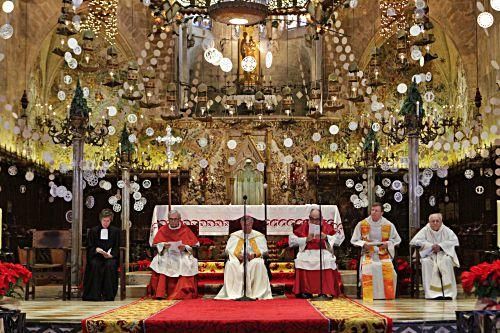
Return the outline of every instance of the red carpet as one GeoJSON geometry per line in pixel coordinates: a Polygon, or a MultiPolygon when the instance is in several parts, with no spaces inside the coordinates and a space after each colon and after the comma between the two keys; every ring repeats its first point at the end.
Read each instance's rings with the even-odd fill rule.
{"type": "Polygon", "coordinates": [[[150,317],[144,321],[145,331],[149,333],[179,332],[201,332],[205,333],[218,332],[329,332],[329,320],[325,317],[306,300],[295,300],[279,299],[249,302],[243,302],[216,300],[196,299],[182,301],[150,317]]]}

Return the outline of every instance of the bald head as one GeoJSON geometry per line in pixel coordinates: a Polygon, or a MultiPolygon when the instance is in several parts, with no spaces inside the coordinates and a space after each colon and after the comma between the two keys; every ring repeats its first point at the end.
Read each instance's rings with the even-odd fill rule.
{"type": "Polygon", "coordinates": [[[312,208],[309,215],[309,223],[315,224],[319,225],[320,224],[321,214],[320,210],[316,208],[312,208]]]}

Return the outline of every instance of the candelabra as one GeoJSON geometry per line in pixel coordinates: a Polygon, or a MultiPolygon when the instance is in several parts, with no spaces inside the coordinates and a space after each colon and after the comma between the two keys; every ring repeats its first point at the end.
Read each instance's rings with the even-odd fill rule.
{"type": "Polygon", "coordinates": [[[95,146],[102,146],[108,133],[109,119],[105,118],[104,123],[99,123],[94,126],[90,120],[91,110],[87,105],[79,80],[71,104],[69,115],[61,121],[51,120],[48,115],[42,122],[42,126],[46,127],[48,132],[54,143],[68,146],[72,145],[77,137],[87,144],[95,146]]]}
{"type": "Polygon", "coordinates": [[[109,119],[105,120],[104,124],[94,125],[90,122],[91,111],[87,104],[79,80],[71,104],[69,114],[64,120],[59,123],[47,117],[41,124],[48,128],[48,133],[51,137],[54,143],[68,146],[72,145],[73,151],[73,174],[72,191],[73,195],[72,206],[72,237],[71,260],[71,282],[73,286],[78,286],[80,277],[82,233],[83,211],[83,177],[81,165],[83,160],[84,148],[85,143],[96,146],[102,146],[108,133],[109,119]]]}
{"type": "Polygon", "coordinates": [[[451,117],[444,117],[440,119],[429,116],[425,119],[422,116],[414,114],[408,114],[402,119],[398,119],[391,115],[390,119],[384,118],[382,120],[382,132],[387,135],[391,143],[398,144],[406,140],[407,137],[415,135],[419,138],[422,143],[426,144],[444,134],[448,128],[452,127],[456,128],[460,126],[460,119],[454,119],[451,117]]]}
{"type": "Polygon", "coordinates": [[[388,136],[390,142],[400,144],[408,138],[408,166],[409,186],[408,190],[409,200],[409,237],[412,238],[420,226],[420,211],[419,198],[417,194],[417,188],[419,181],[419,142],[421,141],[426,144],[435,139],[446,132],[447,128],[452,126],[457,127],[460,125],[460,120],[447,117],[440,119],[436,117],[426,116],[423,107],[422,98],[415,82],[412,82],[408,90],[408,94],[403,104],[399,113],[403,118],[403,120],[396,119],[393,115],[390,119],[382,119],[382,133],[388,136]]]}

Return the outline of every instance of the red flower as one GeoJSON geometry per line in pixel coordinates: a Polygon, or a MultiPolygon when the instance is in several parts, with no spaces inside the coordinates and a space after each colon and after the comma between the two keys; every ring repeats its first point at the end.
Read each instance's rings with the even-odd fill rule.
{"type": "Polygon", "coordinates": [[[285,248],[289,247],[289,240],[288,236],[285,236],[285,237],[276,243],[276,247],[279,248],[285,248]]]}
{"type": "Polygon", "coordinates": [[[475,276],[473,273],[465,271],[461,275],[461,279],[462,285],[464,292],[471,294],[473,289],[474,288],[475,276]]]}
{"type": "Polygon", "coordinates": [[[347,267],[348,265],[348,269],[352,270],[356,270],[358,267],[358,260],[355,258],[354,258],[349,261],[347,267]]]}
{"type": "Polygon", "coordinates": [[[14,296],[19,294],[16,290],[17,288],[21,288],[22,284],[26,284],[32,276],[31,272],[23,266],[18,264],[6,263],[0,262],[0,296],[14,296]]]}
{"type": "Polygon", "coordinates": [[[206,238],[199,238],[198,240],[200,244],[200,246],[210,246],[214,245],[214,241],[212,239],[208,238],[204,237],[206,238]]]}
{"type": "Polygon", "coordinates": [[[145,260],[139,260],[137,263],[138,269],[139,271],[143,271],[147,270],[151,263],[151,261],[147,259],[143,259],[145,260]]]}
{"type": "Polygon", "coordinates": [[[500,292],[499,287],[500,283],[500,260],[497,260],[492,263],[485,262],[470,268],[470,271],[463,272],[461,276],[462,284],[463,288],[466,293],[470,293],[474,292],[478,297],[489,297],[496,298],[500,292]]]}

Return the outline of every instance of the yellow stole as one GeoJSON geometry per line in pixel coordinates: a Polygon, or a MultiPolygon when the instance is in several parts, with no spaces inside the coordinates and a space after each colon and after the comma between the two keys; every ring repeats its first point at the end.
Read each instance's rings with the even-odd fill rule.
{"type": "MultiPolygon", "coordinates": [[[[395,299],[395,293],[393,275],[393,266],[391,261],[382,261],[382,271],[385,299],[395,299]]],[[[373,300],[373,274],[362,274],[362,284],[363,300],[373,300]]],[[[369,222],[366,219],[361,222],[361,231],[362,241],[371,242],[369,238],[370,226],[369,222]]],[[[387,224],[381,226],[382,240],[384,242],[390,240],[391,229],[391,225],[387,224]]],[[[374,250],[374,246],[370,246],[361,265],[366,265],[371,264],[374,250]]],[[[388,249],[381,249],[379,246],[379,256],[380,260],[391,259],[388,249]]]]}
{"type": "MultiPolygon", "coordinates": [[[[250,238],[249,239],[249,243],[252,249],[256,256],[257,257],[261,257],[261,253],[259,247],[258,247],[255,239],[261,235],[257,235],[257,236],[250,238]]],[[[242,251],[244,244],[244,238],[239,238],[238,242],[235,249],[233,253],[237,258],[238,254],[242,251]]]]}

